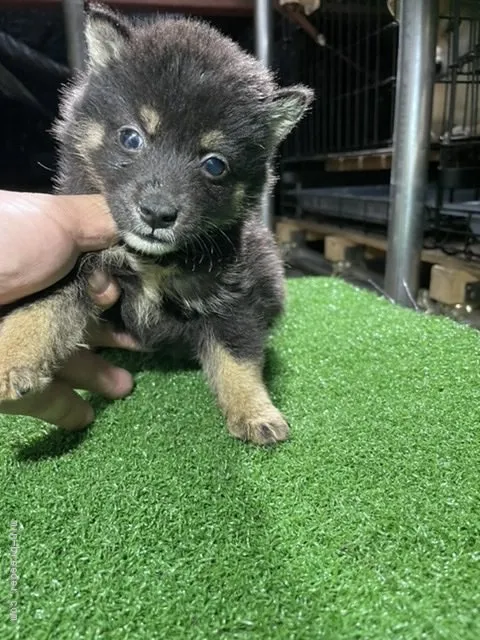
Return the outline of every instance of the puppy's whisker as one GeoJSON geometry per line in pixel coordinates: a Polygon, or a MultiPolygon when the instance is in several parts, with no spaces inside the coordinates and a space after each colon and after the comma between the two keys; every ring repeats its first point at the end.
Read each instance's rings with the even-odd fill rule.
{"type": "Polygon", "coordinates": [[[41,162],[39,161],[37,161],[37,165],[46,170],[52,173],[56,172],[55,171],[54,169],[47,166],[41,162]]]}
{"type": "Polygon", "coordinates": [[[200,234],[199,234],[197,238],[198,238],[198,243],[199,241],[201,251],[200,252],[201,256],[201,260],[199,264],[203,261],[203,259],[208,252],[208,248],[205,242],[200,234]]]}

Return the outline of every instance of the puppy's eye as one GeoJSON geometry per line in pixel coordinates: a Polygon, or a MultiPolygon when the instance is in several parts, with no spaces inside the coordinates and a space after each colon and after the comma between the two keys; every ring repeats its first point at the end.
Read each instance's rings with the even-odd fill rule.
{"type": "Polygon", "coordinates": [[[227,173],[228,169],[228,165],[225,159],[219,156],[214,155],[210,155],[201,160],[201,166],[203,170],[208,176],[213,178],[217,178],[221,177],[227,173]]]}
{"type": "Polygon", "coordinates": [[[144,141],[142,136],[136,129],[125,127],[119,130],[119,139],[120,143],[126,150],[131,151],[138,151],[143,147],[144,141]]]}

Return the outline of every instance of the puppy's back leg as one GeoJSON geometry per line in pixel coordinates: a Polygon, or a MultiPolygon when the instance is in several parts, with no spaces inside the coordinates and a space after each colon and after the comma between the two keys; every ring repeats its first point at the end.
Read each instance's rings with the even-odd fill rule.
{"type": "Polygon", "coordinates": [[[0,315],[0,401],[19,398],[27,393],[41,391],[51,381],[56,369],[84,342],[88,318],[95,312],[92,304],[81,295],[78,284],[71,284],[42,298],[15,309],[3,318],[0,315]]]}

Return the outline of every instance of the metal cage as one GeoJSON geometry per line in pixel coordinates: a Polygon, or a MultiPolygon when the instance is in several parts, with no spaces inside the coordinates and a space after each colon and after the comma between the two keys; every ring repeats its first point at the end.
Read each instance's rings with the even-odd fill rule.
{"type": "MultiPolygon", "coordinates": [[[[355,224],[367,229],[387,228],[391,213],[390,173],[393,148],[399,29],[399,0],[323,0],[315,13],[308,17],[313,29],[309,33],[284,14],[280,20],[279,33],[282,51],[280,76],[286,83],[303,82],[314,88],[317,97],[311,112],[289,138],[282,151],[282,179],[280,191],[280,211],[282,215],[320,217],[338,224],[355,224]]],[[[460,255],[471,260],[480,260],[480,2],[476,0],[440,0],[433,92],[428,180],[426,192],[424,245],[460,255]]]]}
{"type": "Polygon", "coordinates": [[[310,17],[310,21],[320,36],[318,42],[307,35],[304,30],[294,25],[285,16],[282,21],[282,39],[284,46],[294,53],[289,62],[290,69],[281,71],[310,86],[315,90],[316,98],[312,111],[289,139],[284,152],[287,159],[323,158],[327,154],[379,148],[391,145],[393,128],[397,55],[398,26],[387,7],[386,0],[355,0],[341,4],[332,0],[321,3],[321,8],[310,17]]]}
{"type": "Polygon", "coordinates": [[[480,48],[480,6],[476,0],[462,0],[458,2],[447,0],[440,3],[436,54],[437,72],[434,87],[432,118],[432,139],[447,144],[457,141],[480,138],[480,107],[479,96],[480,48]]]}
{"type": "Polygon", "coordinates": [[[428,210],[428,223],[424,245],[440,249],[451,255],[460,255],[469,260],[480,261],[480,36],[480,4],[474,0],[446,0],[440,4],[437,45],[437,76],[434,86],[434,101],[432,113],[432,140],[439,143],[439,160],[436,181],[436,202],[428,210]]]}

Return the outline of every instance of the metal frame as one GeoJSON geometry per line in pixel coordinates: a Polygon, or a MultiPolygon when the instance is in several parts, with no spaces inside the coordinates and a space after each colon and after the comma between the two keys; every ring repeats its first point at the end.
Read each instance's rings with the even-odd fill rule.
{"type": "MultiPolygon", "coordinates": [[[[255,0],[254,13],[255,41],[255,52],[259,60],[267,67],[271,66],[272,58],[273,16],[272,0],[255,0]]],[[[262,206],[262,218],[264,223],[268,228],[272,229],[273,225],[273,212],[274,208],[273,195],[265,193],[263,197],[262,206]]]]}
{"type": "Polygon", "coordinates": [[[84,0],[63,0],[63,7],[65,19],[66,38],[67,42],[68,56],[70,67],[75,70],[83,70],[86,59],[86,47],[84,33],[85,10],[84,5],[84,0]]]}
{"type": "Polygon", "coordinates": [[[403,0],[401,4],[398,70],[398,80],[395,109],[393,156],[390,187],[390,198],[392,206],[392,214],[388,231],[388,243],[385,285],[386,292],[395,302],[408,306],[414,306],[418,290],[421,254],[423,238],[425,195],[426,191],[435,62],[436,29],[438,17],[438,0],[403,0]]]}

